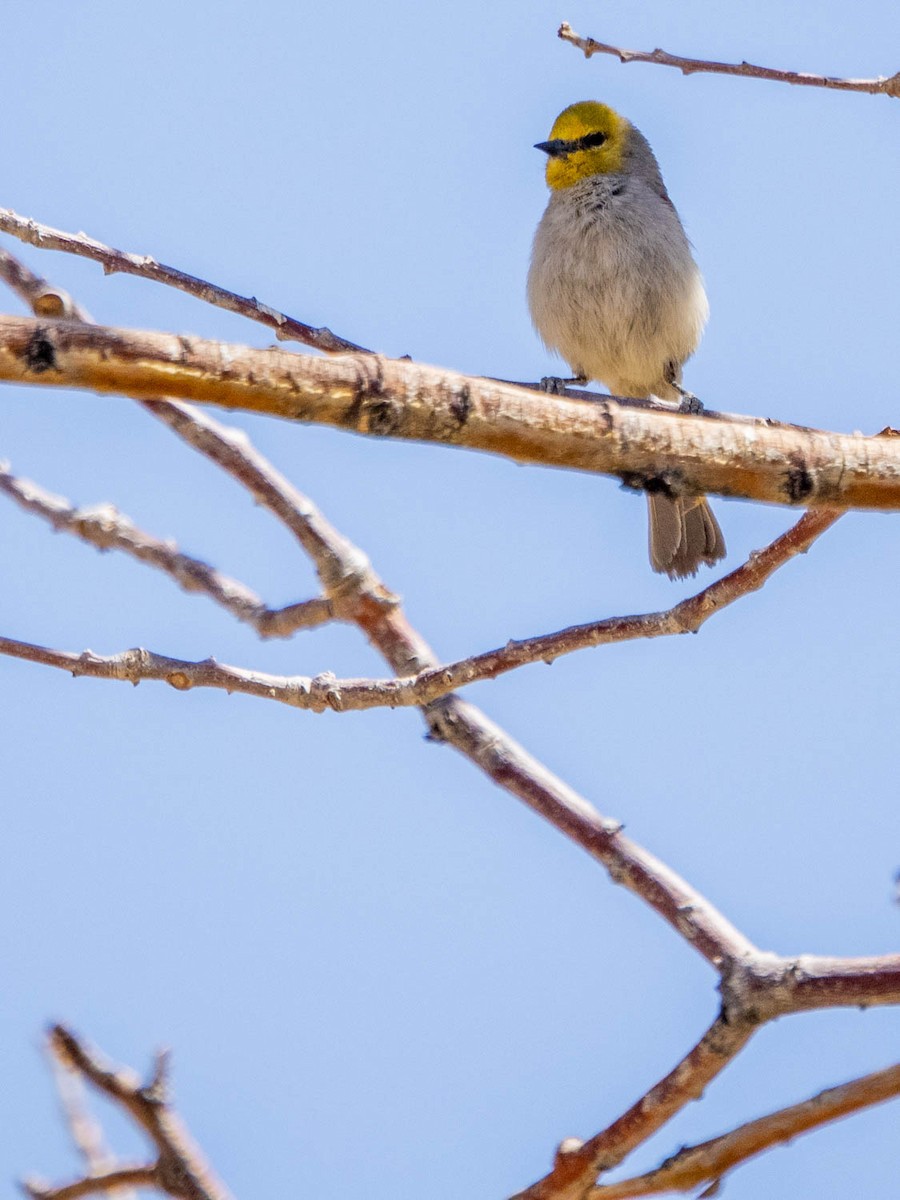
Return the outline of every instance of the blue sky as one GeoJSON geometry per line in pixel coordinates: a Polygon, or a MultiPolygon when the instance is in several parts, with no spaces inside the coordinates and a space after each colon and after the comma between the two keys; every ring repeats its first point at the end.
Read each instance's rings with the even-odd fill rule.
{"type": "MultiPolygon", "coordinates": [[[[141,1064],[159,1043],[174,1047],[177,1097],[192,1130],[236,1195],[505,1196],[544,1172],[557,1139],[596,1132],[686,1052],[716,1010],[712,973],[654,917],[576,850],[448,750],[428,745],[413,711],[314,716],[239,697],[88,681],[0,659],[0,742],[7,799],[2,900],[0,1175],[65,1177],[74,1169],[37,1049],[45,1021],[64,1017],[120,1059],[141,1064]]],[[[900,13],[886,2],[726,5],[706,3],[361,4],[12,3],[4,6],[0,206],[163,259],[382,350],[477,373],[532,379],[555,369],[531,330],[523,294],[531,235],[546,200],[537,142],[568,102],[600,98],[627,114],[651,140],[706,277],[713,317],[685,381],[709,406],[842,430],[895,426],[900,102],[584,59],[554,37],[558,22],[623,45],[864,77],[900,69],[900,13]]],[[[890,896],[900,852],[896,773],[900,525],[892,516],[853,514],[766,587],[689,638],[598,649],[480,686],[471,697],[568,781],[701,889],[758,944],[783,952],[873,954],[896,948],[900,915],[890,896]]],[[[229,417],[369,555],[419,628],[446,659],[598,616],[664,608],[692,590],[650,574],[642,500],[601,478],[530,468],[460,451],[371,441],[261,418],[229,417]]],[[[106,501],[282,604],[313,594],[313,573],[272,520],[125,399],[7,388],[0,395],[0,452],[18,472],[83,504],[106,501]]],[[[107,654],[133,645],[282,672],[384,673],[354,630],[335,628],[271,644],[142,566],[77,545],[4,503],[0,515],[7,581],[0,597],[0,633],[107,654]]],[[[634,1159],[634,1167],[896,1058],[899,1014],[874,1010],[795,1017],[765,1030],[706,1095],[634,1159]]],[[[749,1165],[728,1182],[728,1198],[886,1195],[894,1184],[897,1105],[854,1118],[749,1165]]],[[[100,321],[270,345],[270,333],[176,293],[24,247],[26,261],[73,291],[100,321]]],[[[749,503],[716,501],[733,565],[788,526],[792,513],[749,503]]],[[[135,1136],[112,1121],[117,1147],[133,1153],[135,1136]]]]}

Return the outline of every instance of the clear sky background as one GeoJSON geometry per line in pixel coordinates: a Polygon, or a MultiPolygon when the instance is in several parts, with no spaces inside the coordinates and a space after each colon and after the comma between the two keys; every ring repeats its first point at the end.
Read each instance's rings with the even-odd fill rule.
{"type": "MultiPolygon", "coordinates": [[[[448,749],[427,744],[415,711],[315,716],[245,698],[89,681],[0,659],[0,732],[5,817],[0,882],[0,1175],[66,1177],[75,1169],[38,1049],[45,1021],[63,1017],[119,1059],[142,1065],[158,1044],[173,1046],[177,1101],[197,1138],[239,1200],[276,1196],[503,1197],[543,1174],[560,1137],[595,1133],[679,1059],[715,1014],[714,975],[665,925],[586,857],[448,749]]],[[[557,369],[531,331],[523,290],[532,233],[545,203],[542,157],[532,147],[570,101],[601,98],[632,118],[653,143],[706,277],[713,318],[685,381],[709,406],[842,430],[900,425],[897,365],[900,101],[586,60],[554,36],[559,21],[619,44],[859,77],[900,69],[900,9],[884,0],[806,3],[510,3],[207,3],[10,0],[4,3],[0,206],[173,263],[384,351],[477,373],[532,379],[557,369]]],[[[862,513],[846,517],[803,558],[694,636],[589,651],[470,690],[494,719],[703,891],[757,943],[783,953],[877,954],[897,947],[900,912],[890,901],[900,850],[897,792],[900,520],[862,513]]],[[[603,478],[525,467],[463,451],[381,442],[259,418],[229,417],[370,556],[422,632],[447,659],[590,618],[664,608],[695,589],[650,574],[643,500],[603,478]]],[[[314,575],[275,522],[126,399],[5,387],[0,393],[0,452],[18,472],[83,504],[111,500],[141,525],[243,579],[276,605],[313,595],[314,575]]],[[[131,646],[290,673],[384,674],[356,631],[338,627],[271,644],[145,567],[58,536],[3,501],[0,633],[66,648],[111,653],[131,646]]],[[[645,1169],[678,1147],[897,1059],[898,1012],[846,1012],[793,1017],[765,1030],[706,1094],[627,1165],[645,1169]]],[[[728,1200],[886,1196],[896,1191],[897,1104],[856,1117],[745,1167],[727,1183],[728,1200]]],[[[271,344],[270,332],[143,281],[103,276],[98,266],[4,242],[110,323],[271,344]]],[[[789,525],[794,512],[717,500],[732,567],[789,525]]],[[[117,1148],[135,1153],[137,1137],[113,1123],[117,1148]]]]}

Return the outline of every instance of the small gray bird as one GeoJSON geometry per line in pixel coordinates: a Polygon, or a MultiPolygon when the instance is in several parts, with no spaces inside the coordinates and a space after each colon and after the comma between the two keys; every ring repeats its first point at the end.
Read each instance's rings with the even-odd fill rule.
{"type": "MultiPolygon", "coordinates": [[[[571,105],[555,120],[549,140],[536,146],[547,155],[546,178],[552,194],[536,232],[528,281],[528,298],[533,323],[545,345],[568,361],[576,381],[599,380],[616,396],[680,401],[689,396],[680,386],[682,365],[697,347],[708,315],[708,304],[701,276],[679,217],[669,197],[655,157],[646,139],[629,121],[604,104],[591,101],[571,105]]],[[[724,537],[704,497],[673,497],[660,491],[648,492],[650,561],[654,570],[677,579],[695,574],[701,562],[711,566],[726,555],[724,537]]]]}

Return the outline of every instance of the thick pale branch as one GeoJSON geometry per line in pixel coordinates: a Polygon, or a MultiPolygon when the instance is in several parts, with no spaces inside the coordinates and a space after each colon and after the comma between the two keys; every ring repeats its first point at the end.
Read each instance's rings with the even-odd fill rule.
{"type": "MultiPolygon", "coordinates": [[[[353,351],[367,354],[365,348],[334,334],[330,329],[313,327],[272,308],[253,297],[246,297],[161,263],[151,256],[129,253],[107,246],[83,233],[72,234],[47,226],[7,209],[0,209],[0,230],[39,248],[56,250],[87,258],[101,264],[106,274],[126,273],[181,290],[205,302],[271,327],[279,340],[295,340],[329,353],[353,351]]],[[[54,300],[47,300],[44,307],[38,309],[31,298],[32,306],[43,315],[73,315],[85,318],[84,312],[53,311],[54,300]]],[[[66,292],[50,292],[69,300],[66,292]]]]}
{"type": "Polygon", "coordinates": [[[727,1172],[763,1152],[838,1119],[896,1097],[900,1092],[900,1064],[845,1084],[827,1089],[805,1101],[750,1122],[726,1134],[695,1146],[682,1149],[655,1170],[645,1175],[591,1189],[588,1200],[621,1200],[676,1191],[688,1191],[708,1182],[722,1179],[727,1172]]]}
{"type": "Polygon", "coordinates": [[[103,551],[114,548],[168,574],[187,592],[204,594],[240,620],[253,626],[264,637],[285,637],[302,628],[313,628],[333,619],[333,606],[326,598],[317,598],[272,610],[246,585],[221,573],[203,561],[181,552],[172,541],[159,539],[138,528],[112,505],[104,504],[78,509],[64,498],[47,491],[31,481],[13,476],[7,464],[0,462],[0,490],[25,510],[46,520],[55,531],[71,534],[103,551]]]}
{"type": "Polygon", "coordinates": [[[576,33],[566,21],[558,28],[558,37],[581,50],[587,59],[598,52],[619,58],[622,63],[639,62],[675,67],[685,75],[700,73],[712,73],[781,82],[794,85],[873,94],[882,94],[895,98],[900,97],[900,71],[889,78],[879,77],[871,79],[849,79],[763,67],[745,62],[729,63],[678,56],[661,49],[650,51],[634,51],[600,42],[590,37],[584,37],[576,33]]]}
{"type": "Polygon", "coordinates": [[[594,403],[553,396],[401,360],[387,360],[375,355],[307,356],[280,350],[264,350],[179,336],[8,316],[0,318],[0,380],[111,392],[147,399],[161,394],[332,426],[365,434],[463,446],[527,462],[612,474],[631,486],[664,489],[674,493],[716,493],[782,504],[882,509],[900,509],[900,446],[894,437],[868,437],[756,424],[660,411],[601,398],[594,403]]]}

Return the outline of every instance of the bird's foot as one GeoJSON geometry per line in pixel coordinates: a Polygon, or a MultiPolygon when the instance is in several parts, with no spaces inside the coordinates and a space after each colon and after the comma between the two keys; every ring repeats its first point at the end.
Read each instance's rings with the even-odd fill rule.
{"type": "Polygon", "coordinates": [[[667,366],[665,377],[667,383],[678,393],[680,400],[678,407],[678,412],[694,415],[704,413],[704,407],[699,398],[684,388],[680,383],[681,371],[678,362],[672,361],[667,366]]]}
{"type": "Polygon", "coordinates": [[[694,415],[698,415],[704,412],[704,405],[697,396],[683,388],[678,384],[672,384],[679,393],[681,398],[678,407],[678,412],[694,415]]]}

